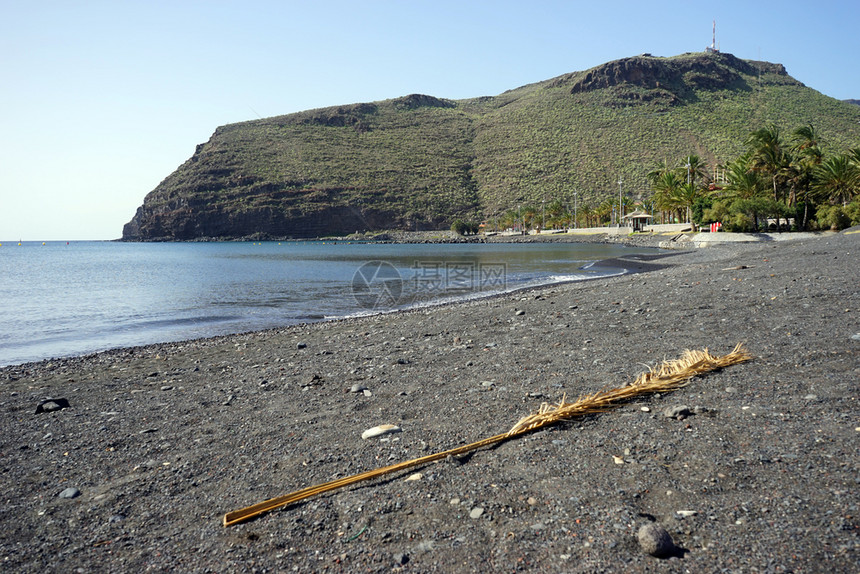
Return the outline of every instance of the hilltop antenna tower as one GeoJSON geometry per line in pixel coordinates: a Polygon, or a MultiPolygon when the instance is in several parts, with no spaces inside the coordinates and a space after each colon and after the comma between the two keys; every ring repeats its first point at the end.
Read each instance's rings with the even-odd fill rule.
{"type": "Polygon", "coordinates": [[[705,51],[709,53],[718,53],[721,51],[717,48],[716,39],[716,23],[714,19],[713,23],[712,38],[712,43],[710,47],[706,47],[705,51]]]}

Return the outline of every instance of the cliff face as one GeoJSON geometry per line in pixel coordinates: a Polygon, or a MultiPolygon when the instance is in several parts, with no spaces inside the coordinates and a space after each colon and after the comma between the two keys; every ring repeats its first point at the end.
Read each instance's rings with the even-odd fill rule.
{"type": "Polygon", "coordinates": [[[789,77],[784,67],[780,64],[744,61],[728,53],[700,53],[668,58],[658,58],[647,54],[615,61],[598,66],[576,76],[571,83],[570,94],[607,90],[615,95],[615,101],[604,105],[615,107],[623,107],[639,102],[655,102],[665,108],[699,101],[701,92],[714,92],[724,90],[739,92],[750,92],[755,84],[755,80],[761,73],[781,77],[785,84],[803,85],[789,77]]]}
{"type": "Polygon", "coordinates": [[[346,235],[354,232],[388,228],[397,221],[396,214],[388,213],[374,209],[362,211],[349,206],[321,205],[316,211],[294,212],[276,207],[259,207],[237,210],[209,206],[204,201],[196,205],[163,205],[148,209],[146,205],[139,207],[133,219],[123,227],[123,240],[174,241],[225,238],[230,239],[309,238],[346,235]]]}
{"type": "Polygon", "coordinates": [[[512,90],[496,96],[454,101],[418,94],[377,102],[338,106],[219,127],[208,142],[199,145],[192,157],[150,192],[122,233],[125,240],[190,240],[206,238],[320,237],[383,229],[436,229],[449,226],[452,220],[489,218],[515,206],[558,200],[570,202],[575,191],[582,206],[616,192],[619,175],[627,182],[634,197],[648,194],[643,176],[654,162],[696,153],[713,164],[736,156],[748,132],[772,121],[793,129],[816,117],[816,128],[835,143],[860,141],[860,109],[818,94],[790,77],[781,65],[741,60],[729,54],[698,53],[663,59],[643,54],[512,90]]]}
{"type": "Polygon", "coordinates": [[[622,85],[636,86],[651,89],[664,89],[682,96],[699,90],[734,89],[748,90],[749,87],[742,74],[750,75],[755,72],[751,65],[728,54],[716,54],[706,58],[681,58],[673,60],[667,60],[646,55],[614,61],[592,69],[571,87],[571,94],[622,85]]]}

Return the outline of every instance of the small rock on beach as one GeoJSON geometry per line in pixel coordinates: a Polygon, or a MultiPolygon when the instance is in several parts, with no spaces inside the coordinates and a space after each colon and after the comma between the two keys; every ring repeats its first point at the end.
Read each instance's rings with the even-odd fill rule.
{"type": "Polygon", "coordinates": [[[641,548],[646,553],[659,558],[663,558],[671,555],[675,550],[675,546],[669,533],[662,527],[655,523],[649,523],[644,525],[639,529],[637,537],[641,548]]]}
{"type": "Polygon", "coordinates": [[[55,412],[70,407],[70,404],[68,400],[64,398],[55,398],[51,399],[45,399],[39,403],[34,414],[39,414],[45,412],[55,412]]]}
{"type": "Polygon", "coordinates": [[[664,411],[664,416],[668,418],[674,418],[681,419],[685,418],[691,414],[689,407],[685,405],[678,405],[667,407],[664,411]]]}

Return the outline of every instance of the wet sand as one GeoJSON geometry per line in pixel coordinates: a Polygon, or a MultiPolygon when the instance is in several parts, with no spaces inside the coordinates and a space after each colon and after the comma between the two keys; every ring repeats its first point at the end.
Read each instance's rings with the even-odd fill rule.
{"type": "Polygon", "coordinates": [[[509,572],[713,572],[854,571],[860,559],[860,404],[860,267],[857,262],[860,233],[773,243],[724,245],[624,263],[638,274],[533,289],[495,298],[420,310],[204,340],[150,346],[0,369],[2,528],[0,559],[8,571],[359,572],[509,572]],[[634,401],[615,410],[544,430],[456,460],[439,462],[321,496],[238,526],[222,527],[223,514],[303,487],[457,446],[505,431],[540,404],[628,383],[646,367],[691,347],[724,354],[743,341],[756,360],[705,376],[676,393],[634,401]],[[667,560],[646,555],[635,540],[638,529],[651,521],[665,527],[680,550],[667,560]],[[362,431],[383,423],[400,425],[403,432],[363,441],[362,431]],[[67,398],[69,408],[34,414],[45,398],[67,398]],[[689,416],[666,417],[666,408],[688,406],[689,416]]]}

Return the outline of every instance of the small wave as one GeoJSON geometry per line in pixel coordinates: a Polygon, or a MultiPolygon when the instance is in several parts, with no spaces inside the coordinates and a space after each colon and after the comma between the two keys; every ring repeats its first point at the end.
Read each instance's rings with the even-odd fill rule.
{"type": "Polygon", "coordinates": [[[317,321],[324,320],[328,318],[326,315],[322,314],[310,313],[305,314],[299,314],[289,317],[298,321],[317,321]]]}
{"type": "Polygon", "coordinates": [[[209,316],[184,317],[165,319],[154,319],[131,322],[115,327],[110,330],[117,331],[125,331],[145,329],[155,329],[176,327],[193,326],[205,324],[220,323],[227,323],[242,320],[243,316],[231,315],[207,315],[209,316]]]}

